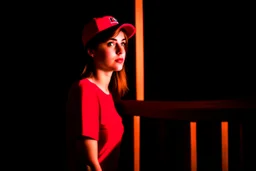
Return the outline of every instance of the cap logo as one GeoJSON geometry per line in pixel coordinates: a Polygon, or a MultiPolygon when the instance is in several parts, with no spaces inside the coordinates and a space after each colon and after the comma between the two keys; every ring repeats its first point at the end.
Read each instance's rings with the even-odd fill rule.
{"type": "Polygon", "coordinates": [[[113,24],[116,23],[118,24],[118,22],[115,18],[111,17],[112,18],[109,18],[111,23],[113,24]]]}

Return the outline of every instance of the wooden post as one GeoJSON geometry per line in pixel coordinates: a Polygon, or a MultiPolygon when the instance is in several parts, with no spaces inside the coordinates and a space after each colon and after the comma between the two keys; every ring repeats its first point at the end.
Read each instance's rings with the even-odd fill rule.
{"type": "MultiPolygon", "coordinates": [[[[144,100],[144,42],[143,23],[144,23],[143,18],[143,0],[135,0],[135,22],[136,32],[135,36],[136,40],[136,50],[135,48],[136,54],[136,100],[144,100]]],[[[134,116],[134,122],[133,120],[134,128],[134,171],[140,171],[140,117],[138,116],[134,116]]]]}

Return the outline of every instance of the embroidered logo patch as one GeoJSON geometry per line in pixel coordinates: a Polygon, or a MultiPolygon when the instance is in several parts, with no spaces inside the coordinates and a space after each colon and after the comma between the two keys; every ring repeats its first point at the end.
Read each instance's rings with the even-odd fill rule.
{"type": "Polygon", "coordinates": [[[111,23],[114,24],[114,23],[118,23],[118,22],[115,18],[111,17],[112,18],[109,18],[111,23]]]}

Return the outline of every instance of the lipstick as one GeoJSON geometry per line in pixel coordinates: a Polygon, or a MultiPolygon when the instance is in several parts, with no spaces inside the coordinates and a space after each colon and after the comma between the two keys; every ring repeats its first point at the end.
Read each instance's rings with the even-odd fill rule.
{"type": "Polygon", "coordinates": [[[119,58],[115,60],[117,63],[123,63],[124,59],[123,58],[119,58]]]}

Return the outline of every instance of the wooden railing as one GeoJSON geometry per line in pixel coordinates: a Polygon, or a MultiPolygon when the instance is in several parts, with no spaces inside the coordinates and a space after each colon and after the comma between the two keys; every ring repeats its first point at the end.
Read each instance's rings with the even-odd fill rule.
{"type": "Polygon", "coordinates": [[[124,139],[123,152],[121,156],[122,160],[123,170],[127,170],[131,171],[131,165],[139,161],[130,162],[135,158],[132,157],[134,152],[132,147],[135,142],[130,139],[139,139],[140,143],[140,171],[148,170],[197,171],[219,171],[246,170],[247,167],[252,166],[250,155],[255,148],[252,144],[253,138],[255,132],[251,129],[254,123],[253,119],[256,112],[256,101],[251,99],[244,99],[242,100],[222,100],[200,101],[148,101],[126,100],[117,104],[117,108],[124,118],[124,122],[126,127],[126,135],[124,139]],[[139,115],[141,132],[137,135],[131,130],[135,127],[132,123],[131,118],[139,115]]]}

